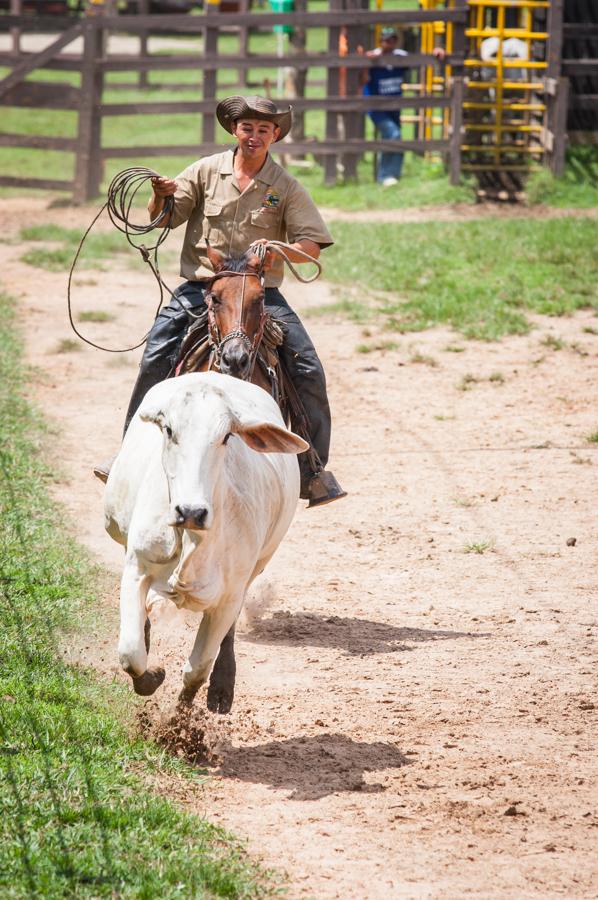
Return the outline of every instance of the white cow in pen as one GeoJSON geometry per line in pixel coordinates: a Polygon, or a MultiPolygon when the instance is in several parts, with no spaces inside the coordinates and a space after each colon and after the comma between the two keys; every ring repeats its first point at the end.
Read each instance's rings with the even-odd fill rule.
{"type": "Polygon", "coordinates": [[[132,676],[135,691],[141,694],[152,694],[165,678],[163,668],[146,669],[150,630],[148,614],[154,602],[162,598],[203,614],[194,645],[183,671],[182,701],[190,703],[214,667],[208,691],[208,708],[222,712],[230,710],[234,691],[234,626],[251,581],[265,568],[291,523],[299,495],[299,472],[296,454],[307,449],[307,443],[286,428],[275,401],[262,388],[222,374],[198,372],[163,381],[149,391],[130,426],[110,472],[105,495],[106,530],[127,549],[121,587],[119,656],[124,670],[132,676]]]}

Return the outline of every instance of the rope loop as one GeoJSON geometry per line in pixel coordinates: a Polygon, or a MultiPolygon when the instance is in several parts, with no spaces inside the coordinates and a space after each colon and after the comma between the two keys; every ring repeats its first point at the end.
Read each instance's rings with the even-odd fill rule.
{"type": "Polygon", "coordinates": [[[310,283],[316,280],[320,275],[322,271],[322,266],[320,262],[304,251],[282,241],[268,241],[265,243],[256,243],[251,245],[249,250],[254,253],[259,257],[261,267],[264,264],[267,252],[270,251],[281,257],[297,280],[303,283],[310,283]],[[316,267],[316,272],[310,277],[303,277],[294,266],[286,252],[290,250],[302,256],[306,262],[312,262],[316,267]]]}
{"type": "Polygon", "coordinates": [[[71,296],[71,289],[74,270],[86,239],[103,212],[107,210],[112,224],[125,235],[129,244],[140,252],[142,257],[148,264],[159,285],[160,296],[155,315],[156,318],[163,303],[164,289],[172,296],[174,295],[163,281],[159,272],[158,255],[159,248],[169,235],[171,229],[168,224],[161,226],[162,221],[168,221],[174,206],[174,197],[166,197],[162,211],[148,224],[136,224],[131,219],[131,210],[137,193],[148,181],[160,175],[153,170],[143,167],[130,167],[117,174],[110,183],[107,194],[107,199],[85,232],[79,244],[69,272],[67,291],[67,306],[70,325],[75,334],[84,342],[97,349],[113,353],[123,353],[138,349],[146,342],[149,332],[136,344],[129,347],[117,349],[102,346],[88,339],[78,330],[73,318],[71,296]],[[145,236],[156,228],[160,228],[159,236],[153,245],[149,246],[144,243],[137,243],[135,238],[145,236]]]}

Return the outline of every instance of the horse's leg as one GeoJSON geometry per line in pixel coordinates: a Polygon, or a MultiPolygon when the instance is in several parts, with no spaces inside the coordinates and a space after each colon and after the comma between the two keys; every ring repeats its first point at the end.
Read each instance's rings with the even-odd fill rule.
{"type": "Polygon", "coordinates": [[[222,641],[219,652],[210,677],[207,695],[207,705],[209,710],[213,712],[228,713],[231,709],[234,697],[234,693],[236,670],[236,664],[234,646],[235,624],[233,624],[222,641]]]}
{"type": "Polygon", "coordinates": [[[147,670],[147,656],[149,648],[150,628],[146,610],[146,599],[151,580],[149,575],[141,570],[136,559],[128,557],[125,562],[121,583],[119,655],[121,666],[132,678],[135,693],[146,695],[152,694],[163,681],[165,676],[164,668],[159,667],[147,670]]]}
{"type": "MultiPolygon", "coordinates": [[[[183,668],[183,689],[179,695],[179,703],[191,703],[202,684],[206,682],[220,649],[222,643],[233,627],[242,605],[242,598],[236,599],[225,598],[217,608],[204,613],[201,622],[192,651],[187,662],[183,668]]],[[[218,711],[225,712],[230,710],[223,707],[218,711]]],[[[232,704],[232,695],[229,700],[232,704]]]]}

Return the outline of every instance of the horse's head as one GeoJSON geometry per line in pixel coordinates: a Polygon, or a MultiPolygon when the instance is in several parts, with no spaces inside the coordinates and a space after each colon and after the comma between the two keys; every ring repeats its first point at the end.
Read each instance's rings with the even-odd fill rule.
{"type": "Polygon", "coordinates": [[[257,350],[262,337],[266,316],[264,305],[263,259],[250,249],[243,256],[228,258],[209,247],[207,253],[215,274],[211,280],[206,295],[208,310],[209,334],[215,356],[215,361],[221,372],[246,380],[250,378],[254,366],[257,350]]]}

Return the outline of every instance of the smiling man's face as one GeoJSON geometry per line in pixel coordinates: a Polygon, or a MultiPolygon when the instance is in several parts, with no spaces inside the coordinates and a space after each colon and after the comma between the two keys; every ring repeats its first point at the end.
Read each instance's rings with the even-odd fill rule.
{"type": "Polygon", "coordinates": [[[233,124],[233,133],[237,140],[240,151],[245,158],[256,160],[266,156],[270,146],[277,138],[280,130],[275,124],[267,120],[255,119],[240,119],[233,124]]]}

